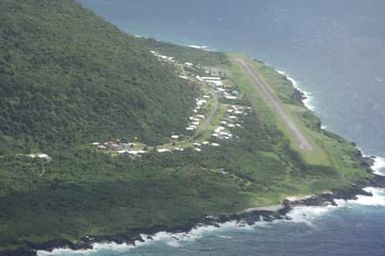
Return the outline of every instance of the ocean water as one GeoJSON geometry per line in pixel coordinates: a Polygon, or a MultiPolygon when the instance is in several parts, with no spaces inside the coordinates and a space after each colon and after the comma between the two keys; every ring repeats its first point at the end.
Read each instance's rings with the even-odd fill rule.
{"type": "Polygon", "coordinates": [[[218,228],[209,227],[197,229],[188,234],[171,234],[161,233],[155,236],[153,241],[148,241],[144,243],[140,243],[136,246],[110,244],[98,245],[94,250],[74,252],[70,250],[60,249],[50,253],[40,253],[41,256],[50,255],[65,255],[118,256],[171,255],[175,256],[202,255],[212,256],[225,255],[337,255],[385,255],[384,240],[384,232],[382,228],[385,224],[384,216],[385,210],[384,190],[378,190],[370,189],[375,192],[376,197],[360,197],[358,201],[340,202],[340,207],[299,207],[289,214],[291,221],[278,221],[274,223],[258,223],[253,226],[245,226],[232,223],[227,223],[218,228]]]}
{"type": "MultiPolygon", "coordinates": [[[[162,40],[188,45],[206,45],[211,49],[243,52],[271,64],[289,76],[295,85],[307,93],[308,98],[306,103],[323,120],[323,127],[355,141],[365,154],[378,155],[374,168],[376,173],[384,173],[385,167],[385,136],[385,1],[381,0],[241,0],[161,0],[79,0],[85,5],[129,33],[147,36],[162,40]]],[[[385,255],[385,190],[367,188],[376,196],[370,197],[361,196],[357,201],[339,202],[339,207],[300,207],[290,213],[291,221],[279,221],[272,223],[259,223],[254,226],[247,226],[229,222],[218,228],[210,227],[198,228],[187,234],[175,234],[159,233],[151,240],[135,245],[97,244],[93,250],[83,251],[56,250],[51,253],[39,252],[40,255],[88,255],[92,256],[131,255],[278,255],[385,255]]]]}
{"type": "Polygon", "coordinates": [[[284,71],[296,80],[301,88],[310,93],[315,110],[325,123],[329,129],[355,141],[369,154],[377,154],[385,156],[385,76],[385,0],[276,0],[272,1],[260,0],[164,0],[160,1],[150,0],[80,0],[83,4],[129,33],[153,37],[157,39],[184,44],[207,45],[210,49],[241,51],[262,60],[284,71]]]}

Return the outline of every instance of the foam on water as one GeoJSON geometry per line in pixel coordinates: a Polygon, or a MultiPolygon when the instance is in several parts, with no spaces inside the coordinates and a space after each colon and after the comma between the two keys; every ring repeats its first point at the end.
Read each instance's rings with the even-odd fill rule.
{"type": "Polygon", "coordinates": [[[204,50],[208,50],[208,46],[204,45],[197,45],[191,44],[186,46],[189,46],[187,47],[198,49],[204,50]]]}
{"type": "Polygon", "coordinates": [[[385,207],[385,189],[381,188],[368,187],[363,190],[372,194],[372,196],[360,195],[357,196],[357,199],[351,200],[335,200],[337,206],[330,205],[326,206],[300,206],[296,207],[290,212],[286,215],[290,218],[290,222],[300,223],[304,223],[311,227],[315,227],[314,220],[325,216],[333,211],[343,207],[350,208],[355,206],[376,207],[385,207]]]}
{"type": "Polygon", "coordinates": [[[225,239],[232,239],[232,237],[231,236],[223,235],[218,235],[218,237],[225,239]]]}
{"type": "Polygon", "coordinates": [[[126,243],[118,244],[114,242],[109,242],[111,243],[96,243],[92,245],[92,249],[76,250],[74,250],[66,248],[58,248],[51,251],[48,251],[38,250],[37,253],[38,256],[52,256],[83,255],[91,255],[101,251],[108,251],[123,252],[128,251],[136,246],[140,246],[139,244],[133,245],[128,244],[126,243]]]}
{"type": "Polygon", "coordinates": [[[378,175],[385,176],[385,158],[383,157],[376,156],[374,159],[374,162],[371,168],[374,172],[374,173],[378,175]]]}
{"type": "Polygon", "coordinates": [[[370,187],[363,189],[367,192],[372,193],[373,196],[367,196],[359,195],[357,200],[352,201],[352,203],[354,203],[367,206],[376,206],[380,207],[381,206],[385,206],[385,189],[381,188],[377,188],[370,187]]]}
{"type": "Polygon", "coordinates": [[[276,69],[277,72],[282,75],[286,77],[286,79],[290,81],[293,87],[299,91],[304,95],[304,99],[302,100],[304,104],[309,110],[314,111],[315,109],[315,108],[312,104],[312,98],[311,93],[304,90],[300,88],[299,83],[293,78],[286,73],[286,72],[276,69]]]}
{"type": "Polygon", "coordinates": [[[179,247],[183,246],[183,242],[193,241],[204,237],[217,231],[221,231],[217,236],[223,239],[231,239],[231,237],[222,235],[223,231],[234,229],[239,229],[251,231],[259,227],[264,227],[278,223],[284,222],[303,223],[312,228],[317,230],[316,220],[323,217],[335,210],[341,208],[351,208],[356,206],[373,207],[385,207],[385,189],[368,187],[363,190],[372,194],[373,196],[358,195],[356,200],[336,200],[337,206],[330,205],[324,206],[297,206],[287,214],[290,220],[279,220],[271,222],[266,222],[262,221],[250,226],[244,223],[233,221],[220,224],[217,226],[199,226],[193,229],[189,232],[175,233],[163,232],[159,232],[151,236],[145,235],[141,235],[143,241],[135,241],[134,245],[125,243],[119,244],[114,242],[108,243],[96,243],[92,245],[92,249],[84,250],[74,250],[63,248],[54,249],[52,252],[42,251],[37,252],[37,256],[65,256],[88,255],[96,255],[100,252],[127,252],[135,248],[159,242],[164,243],[172,247],[179,247]]]}
{"type": "MultiPolygon", "coordinates": [[[[252,230],[252,226],[234,221],[229,221],[231,222],[222,223],[217,226],[199,226],[195,228],[188,232],[175,233],[163,232],[159,232],[151,236],[143,234],[141,235],[142,241],[135,241],[134,244],[128,244],[126,243],[118,244],[114,242],[104,243],[96,243],[92,244],[92,249],[76,250],[65,248],[58,248],[51,251],[45,251],[41,250],[37,251],[37,256],[62,256],[85,255],[96,255],[96,253],[105,251],[108,252],[110,251],[115,252],[125,252],[138,247],[153,244],[151,243],[162,242],[172,247],[178,247],[182,246],[182,242],[192,241],[198,239],[202,238],[203,236],[216,231],[230,229],[235,229],[252,230]]],[[[262,225],[264,224],[255,224],[253,226],[262,225]]]]}
{"type": "MultiPolygon", "coordinates": [[[[37,252],[37,256],[52,256],[85,255],[93,255],[99,252],[125,252],[138,247],[158,242],[162,242],[172,247],[181,247],[183,242],[193,241],[201,238],[210,233],[220,230],[222,231],[232,229],[252,230],[256,228],[282,222],[280,221],[268,222],[260,221],[251,226],[243,223],[239,223],[235,221],[231,221],[214,226],[199,226],[188,232],[179,233],[159,232],[151,236],[145,235],[141,235],[143,241],[137,241],[133,244],[118,244],[114,242],[106,243],[96,243],[92,245],[92,249],[82,250],[74,250],[63,248],[54,249],[52,252],[42,251],[37,252]]],[[[339,208],[345,207],[350,208],[354,206],[375,207],[385,207],[385,189],[369,187],[363,190],[372,193],[373,196],[358,195],[356,200],[336,200],[337,206],[327,205],[329,206],[300,206],[296,207],[286,215],[291,219],[283,221],[287,222],[302,223],[316,229],[315,220],[322,217],[339,208]]],[[[312,98],[310,93],[301,89],[297,81],[285,72],[280,70],[275,70],[280,74],[284,76],[291,82],[293,87],[303,93],[304,97],[303,103],[309,110],[314,111],[315,107],[311,104],[312,98]]],[[[381,175],[385,175],[385,158],[377,156],[373,158],[374,162],[371,168],[375,174],[381,175]]],[[[208,50],[208,46],[189,45],[189,47],[208,50]]],[[[231,237],[218,234],[218,237],[225,239],[231,239],[231,237]]],[[[322,124],[320,129],[326,129],[326,125],[322,124]]],[[[363,156],[369,157],[359,148],[363,156]]]]}
{"type": "Polygon", "coordinates": [[[299,223],[303,223],[311,227],[315,228],[314,220],[320,218],[334,210],[338,208],[338,206],[335,206],[330,205],[326,206],[300,206],[296,207],[286,215],[290,218],[289,222],[299,223]]]}
{"type": "Polygon", "coordinates": [[[381,188],[368,187],[364,189],[367,192],[372,193],[373,196],[358,195],[356,200],[336,200],[336,203],[341,206],[349,207],[356,206],[379,207],[384,207],[385,205],[385,189],[381,188]]]}
{"type": "MultiPolygon", "coordinates": [[[[214,226],[199,226],[193,229],[189,232],[179,233],[159,232],[151,236],[145,235],[141,235],[143,241],[135,241],[134,244],[128,244],[126,243],[118,244],[114,242],[102,243],[96,243],[92,245],[92,249],[80,250],[73,250],[66,248],[57,248],[50,252],[41,250],[37,251],[37,256],[64,256],[87,255],[97,255],[98,252],[125,252],[141,246],[149,245],[158,242],[162,242],[172,247],[181,247],[183,242],[193,241],[201,238],[208,234],[219,230],[223,231],[227,229],[241,229],[251,231],[256,228],[282,222],[280,221],[266,222],[262,221],[258,222],[251,226],[243,223],[239,223],[235,221],[231,221],[214,226]]],[[[323,217],[336,209],[344,207],[350,208],[355,206],[374,207],[385,207],[385,189],[369,187],[363,190],[372,193],[373,196],[358,195],[356,200],[336,200],[337,206],[327,205],[329,206],[300,206],[296,207],[286,215],[291,219],[283,221],[287,222],[302,223],[316,229],[315,220],[323,217]]],[[[279,73],[287,78],[292,84],[292,86],[304,94],[305,98],[303,101],[304,104],[309,110],[314,111],[314,107],[311,103],[312,99],[310,94],[300,88],[297,81],[291,77],[286,72],[279,70],[275,70],[279,73]]],[[[375,174],[385,176],[385,157],[373,156],[374,163],[371,168],[375,174]]],[[[194,48],[209,49],[205,46],[189,45],[194,48]]],[[[231,239],[231,237],[218,234],[218,237],[225,239],[231,239]]],[[[364,154],[362,150],[358,148],[364,157],[370,157],[364,154]]],[[[326,130],[326,125],[322,125],[321,128],[326,130]]]]}
{"type": "Polygon", "coordinates": [[[385,158],[380,156],[373,156],[365,154],[363,150],[359,147],[356,148],[361,152],[361,153],[363,157],[367,157],[372,158],[374,162],[373,163],[371,167],[371,168],[373,171],[373,173],[381,176],[385,176],[385,158]]]}

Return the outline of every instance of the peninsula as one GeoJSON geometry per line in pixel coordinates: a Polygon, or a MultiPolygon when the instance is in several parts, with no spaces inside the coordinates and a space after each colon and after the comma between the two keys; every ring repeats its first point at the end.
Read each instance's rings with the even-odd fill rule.
{"type": "MultiPolygon", "coordinates": [[[[287,198],[331,194],[349,190],[359,184],[368,184],[377,177],[369,171],[370,160],[363,158],[355,144],[321,128],[321,121],[302,104],[303,94],[294,88],[289,80],[270,66],[240,54],[213,52],[195,47],[185,47],[132,36],[124,33],[72,0],[46,0],[38,1],[4,0],[0,9],[0,96],[0,255],[35,255],[36,250],[67,246],[75,248],[89,247],[91,242],[112,239],[119,242],[129,241],[142,232],[185,229],[210,216],[221,216],[224,221],[242,212],[248,216],[253,209],[273,209],[262,207],[280,204],[287,205],[287,198]]],[[[262,211],[267,219],[270,211],[262,211]]]]}

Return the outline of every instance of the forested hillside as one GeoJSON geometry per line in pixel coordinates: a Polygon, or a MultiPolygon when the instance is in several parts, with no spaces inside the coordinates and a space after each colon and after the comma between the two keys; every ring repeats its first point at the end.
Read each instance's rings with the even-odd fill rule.
{"type": "Polygon", "coordinates": [[[129,237],[137,232],[144,233],[189,227],[202,218],[243,211],[248,208],[279,204],[286,196],[311,194],[349,187],[358,182],[372,177],[363,167],[361,156],[353,144],[320,128],[320,120],[306,109],[289,81],[270,67],[237,54],[219,53],[179,46],[131,36],[124,33],[72,0],[0,0],[0,255],[35,255],[35,249],[51,249],[58,246],[81,245],[81,241],[117,237],[117,242],[123,242],[120,235],[129,237]],[[239,59],[246,59],[267,82],[296,123],[320,148],[312,154],[311,162],[292,145],[292,138],[263,97],[239,63],[239,59]],[[175,57],[175,64],[163,54],[175,57]]]}
{"type": "Polygon", "coordinates": [[[90,142],[94,140],[106,140],[110,138],[130,138],[137,137],[148,143],[158,142],[172,131],[182,130],[191,104],[193,92],[186,82],[176,77],[173,67],[159,62],[134,38],[121,32],[113,26],[71,0],[42,0],[34,1],[12,0],[1,0],[0,14],[0,152],[41,150],[65,147],[76,142],[90,142]]]}

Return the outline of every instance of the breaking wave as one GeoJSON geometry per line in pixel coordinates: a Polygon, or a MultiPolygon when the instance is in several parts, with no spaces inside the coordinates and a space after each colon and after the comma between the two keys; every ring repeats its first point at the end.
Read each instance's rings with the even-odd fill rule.
{"type": "MultiPolygon", "coordinates": [[[[183,242],[192,241],[201,238],[205,235],[216,231],[230,229],[237,229],[252,230],[253,226],[263,225],[267,223],[257,223],[252,226],[234,221],[223,223],[216,226],[199,226],[193,229],[189,232],[177,233],[163,232],[159,232],[154,235],[141,235],[142,241],[135,241],[134,244],[128,244],[126,243],[118,244],[114,242],[102,243],[96,243],[92,244],[92,249],[74,250],[67,248],[58,248],[51,251],[45,251],[41,250],[37,251],[37,256],[66,256],[89,255],[96,255],[96,253],[113,251],[114,252],[125,252],[137,247],[149,245],[156,242],[162,242],[173,247],[181,247],[183,242]]],[[[229,239],[232,237],[224,237],[223,238],[229,239]]]]}
{"type": "Polygon", "coordinates": [[[293,87],[299,91],[304,95],[304,99],[302,101],[307,108],[312,111],[316,110],[315,109],[314,105],[312,105],[312,102],[313,100],[310,92],[308,92],[300,88],[299,83],[293,78],[289,76],[286,72],[276,69],[277,72],[282,75],[285,76],[286,79],[290,81],[293,87]]]}
{"type": "Polygon", "coordinates": [[[378,175],[385,176],[385,158],[383,157],[375,156],[374,158],[374,162],[371,168],[374,172],[374,173],[378,175]]]}

